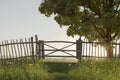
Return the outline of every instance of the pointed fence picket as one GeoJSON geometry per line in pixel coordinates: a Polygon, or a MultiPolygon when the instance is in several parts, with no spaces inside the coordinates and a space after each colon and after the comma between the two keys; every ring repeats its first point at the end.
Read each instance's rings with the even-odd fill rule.
{"type": "Polygon", "coordinates": [[[34,38],[32,37],[28,39],[25,38],[23,41],[23,39],[17,40],[11,40],[10,42],[8,41],[2,41],[0,44],[0,60],[5,60],[18,59],[22,59],[27,58],[28,59],[33,58],[31,59],[37,58],[36,54],[37,52],[37,48],[34,46],[36,46],[38,42],[36,42],[32,39],[34,38]]]}

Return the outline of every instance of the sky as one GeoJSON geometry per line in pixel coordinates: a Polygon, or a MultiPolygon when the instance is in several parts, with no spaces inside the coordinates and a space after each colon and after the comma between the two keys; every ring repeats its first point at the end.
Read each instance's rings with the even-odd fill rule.
{"type": "Polygon", "coordinates": [[[8,40],[21,39],[28,38],[33,36],[37,34],[40,40],[48,40],[46,41],[55,40],[62,40],[75,41],[77,38],[68,37],[66,34],[67,26],[62,28],[60,28],[60,27],[54,19],[54,17],[53,16],[49,18],[45,17],[44,15],[39,12],[38,7],[39,7],[42,0],[0,0],[0,41],[8,40]]]}

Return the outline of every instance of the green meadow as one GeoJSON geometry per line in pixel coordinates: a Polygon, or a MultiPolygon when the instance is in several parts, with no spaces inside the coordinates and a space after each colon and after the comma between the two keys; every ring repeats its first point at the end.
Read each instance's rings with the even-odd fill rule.
{"type": "Polygon", "coordinates": [[[77,62],[71,62],[61,61],[63,62],[57,61],[53,61],[35,60],[25,60],[7,61],[1,61],[0,64],[0,80],[119,80],[120,76],[120,60],[118,59],[108,59],[104,60],[81,60],[77,62]]]}

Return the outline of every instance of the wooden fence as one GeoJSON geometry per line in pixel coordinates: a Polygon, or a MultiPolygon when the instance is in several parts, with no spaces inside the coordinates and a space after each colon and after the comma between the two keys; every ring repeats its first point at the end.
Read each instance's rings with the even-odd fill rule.
{"type": "MultiPolygon", "coordinates": [[[[107,44],[106,43],[98,42],[89,42],[85,40],[84,41],[80,39],[75,42],[67,41],[47,41],[39,40],[36,34],[35,38],[33,37],[26,39],[15,40],[7,41],[2,41],[0,44],[0,60],[8,60],[19,59],[17,60],[22,59],[41,59],[41,58],[43,59],[47,57],[67,57],[65,58],[69,57],[69,58],[71,57],[79,59],[84,58],[105,58],[107,57],[107,53],[105,47],[103,46],[107,44]],[[60,48],[56,47],[59,46],[60,46],[61,43],[64,46],[60,48]],[[53,44],[57,44],[57,46],[53,46],[53,44]],[[73,46],[71,49],[67,49],[72,46],[73,46]],[[65,53],[62,55],[60,54],[65,53]]],[[[113,50],[114,56],[115,58],[119,58],[120,54],[120,46],[119,42],[116,41],[115,43],[111,43],[112,47],[113,45],[113,50]]]]}
{"type": "Polygon", "coordinates": [[[24,39],[16,40],[6,41],[2,41],[0,44],[0,59],[3,60],[16,59],[27,58],[27,59],[31,58],[35,58],[35,52],[37,51],[35,47],[37,42],[37,35],[36,37],[36,41],[33,40],[33,37],[29,38],[30,39],[26,39],[22,40],[24,39]]]}
{"type": "Polygon", "coordinates": [[[104,42],[97,42],[99,41],[93,42],[89,42],[86,40],[85,39],[82,43],[82,51],[81,55],[83,55],[80,57],[89,58],[109,58],[111,57],[108,57],[107,52],[106,48],[107,50],[107,46],[111,45],[112,46],[112,50],[113,56],[110,58],[116,58],[120,58],[120,44],[119,40],[114,41],[114,42],[109,44],[104,42]]]}
{"type": "Polygon", "coordinates": [[[19,59],[17,60],[22,59],[42,59],[40,58],[44,59],[46,57],[76,57],[75,55],[68,53],[71,52],[76,52],[76,50],[63,50],[66,48],[76,44],[76,42],[64,41],[48,41],[38,40],[37,34],[34,39],[33,37],[32,37],[28,39],[13,40],[9,41],[2,41],[0,44],[0,60],[6,60],[19,59]],[[48,44],[52,44],[50,43],[67,43],[71,45],[68,45],[60,49],[57,48],[51,45],[48,44]],[[66,54],[68,54],[68,56],[61,55],[57,56],[59,55],[50,55],[57,52],[59,52],[57,51],[62,52],[66,54]],[[50,48],[46,48],[46,46],[48,47],[50,48]]]}

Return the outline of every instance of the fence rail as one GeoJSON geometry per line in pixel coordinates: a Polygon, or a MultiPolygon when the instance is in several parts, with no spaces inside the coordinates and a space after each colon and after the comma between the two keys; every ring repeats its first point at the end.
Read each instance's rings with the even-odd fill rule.
{"type": "MultiPolygon", "coordinates": [[[[35,38],[33,37],[26,39],[25,37],[25,39],[6,41],[2,41],[0,44],[0,60],[4,60],[19,59],[17,60],[22,59],[41,59],[41,58],[43,59],[47,57],[67,57],[71,58],[71,57],[79,59],[84,58],[106,58],[107,56],[107,52],[105,46],[109,43],[99,42],[87,42],[89,41],[78,39],[80,40],[76,40],[76,42],[68,41],[49,41],[39,40],[36,34],[35,38]],[[61,44],[64,46],[60,48],[58,47],[57,46],[62,46],[59,44],[61,44]],[[67,55],[61,55],[61,53],[65,54],[67,55]],[[56,46],[54,45],[52,44],[56,44],[58,45],[56,46]],[[70,49],[68,48],[73,47],[70,49]],[[58,54],[58,55],[56,54],[57,52],[58,54]]],[[[117,40],[116,42],[112,43],[109,44],[112,45],[113,49],[113,58],[119,58],[120,56],[120,44],[117,40]]]]}

